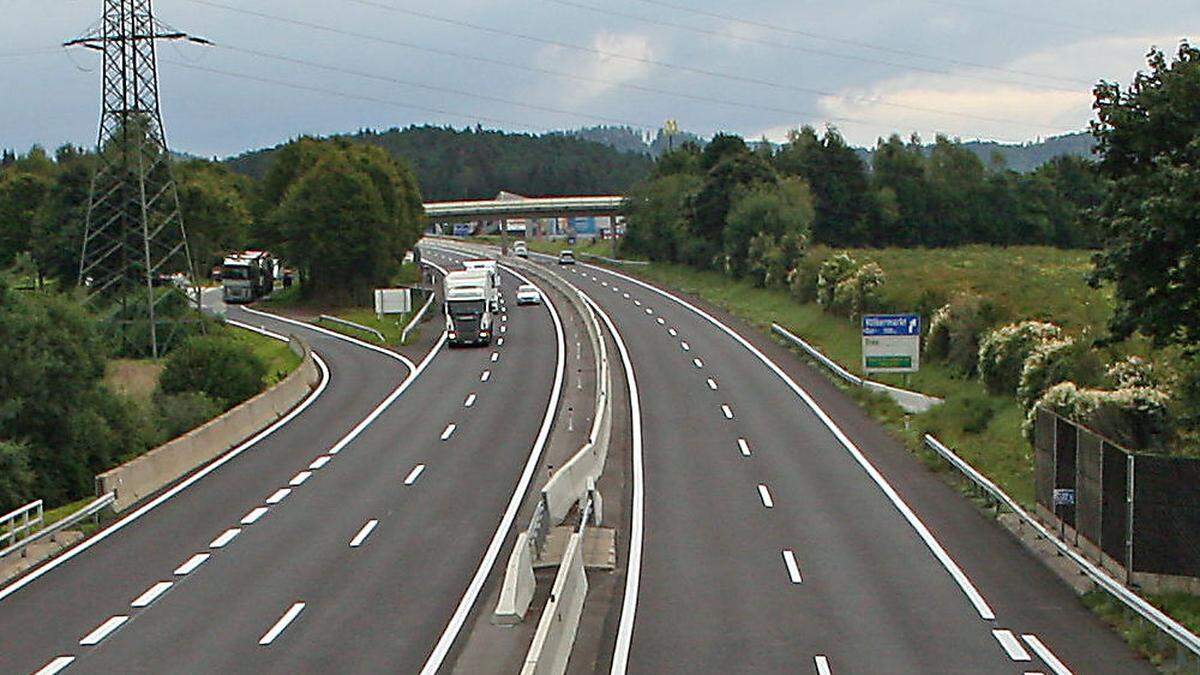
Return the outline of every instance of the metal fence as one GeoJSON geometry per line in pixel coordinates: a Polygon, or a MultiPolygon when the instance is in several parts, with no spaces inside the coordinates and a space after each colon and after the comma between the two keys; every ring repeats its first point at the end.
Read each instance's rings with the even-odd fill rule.
{"type": "Polygon", "coordinates": [[[1200,459],[1139,454],[1120,447],[1091,430],[1046,409],[1038,409],[1035,425],[1036,502],[1073,531],[1078,544],[1081,538],[1125,570],[1128,582],[1134,573],[1200,578],[1200,459]]]}
{"type": "Polygon", "coordinates": [[[43,500],[39,499],[18,508],[0,518],[0,550],[5,549],[26,536],[31,532],[41,526],[43,522],[43,500]]]}
{"type": "Polygon", "coordinates": [[[53,541],[53,537],[60,531],[78,523],[89,517],[98,517],[99,513],[112,504],[115,500],[115,493],[109,492],[99,497],[75,513],[19,540],[0,550],[0,559],[16,551],[22,551],[32,544],[48,537],[53,541]]]}
{"type": "Polygon", "coordinates": [[[1126,587],[1032,516],[1004,491],[933,436],[924,435],[924,444],[959,472],[999,510],[1005,509],[1013,513],[1023,525],[1032,528],[1037,536],[1051,543],[1059,553],[1073,562],[1081,572],[1092,580],[1097,588],[1119,602],[1142,622],[1154,627],[1163,638],[1173,644],[1178,672],[1200,672],[1200,638],[1137,594],[1126,587]]]}

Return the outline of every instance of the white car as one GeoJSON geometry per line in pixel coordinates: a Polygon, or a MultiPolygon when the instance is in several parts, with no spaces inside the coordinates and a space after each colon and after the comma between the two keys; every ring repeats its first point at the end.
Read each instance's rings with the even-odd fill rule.
{"type": "Polygon", "coordinates": [[[541,300],[541,295],[539,290],[534,285],[526,284],[518,287],[516,294],[517,305],[532,304],[540,304],[541,300]]]}

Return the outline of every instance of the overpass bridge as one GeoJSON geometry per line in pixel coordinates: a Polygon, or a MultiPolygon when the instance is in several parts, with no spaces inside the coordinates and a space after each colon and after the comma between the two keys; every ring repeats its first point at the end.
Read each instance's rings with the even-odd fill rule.
{"type": "Polygon", "coordinates": [[[621,213],[624,197],[619,195],[548,197],[532,198],[502,192],[498,198],[489,200],[427,202],[423,206],[431,224],[453,223],[485,220],[550,218],[554,217],[611,216],[621,213]]]}

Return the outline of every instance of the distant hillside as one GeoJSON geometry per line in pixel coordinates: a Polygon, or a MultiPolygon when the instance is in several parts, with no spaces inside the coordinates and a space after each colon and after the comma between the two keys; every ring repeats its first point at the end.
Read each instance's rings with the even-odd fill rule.
{"type": "MultiPolygon", "coordinates": [[[[413,126],[403,129],[394,128],[383,132],[366,130],[344,137],[357,141],[377,145],[412,165],[419,181],[423,198],[428,201],[494,197],[501,189],[532,196],[621,193],[649,172],[652,160],[645,154],[619,151],[609,146],[564,134],[535,135],[488,130],[480,128],[459,130],[445,127],[413,126]]],[[[254,151],[226,160],[226,164],[235,171],[260,179],[269,170],[273,148],[254,151]]]]}
{"type": "MultiPolygon", "coordinates": [[[[1091,158],[1095,141],[1089,132],[1078,132],[1059,136],[1050,137],[1042,141],[1019,144],[1003,144],[992,141],[963,141],[961,146],[977,155],[986,166],[991,166],[993,156],[998,154],[1003,160],[1006,168],[1022,173],[1031,171],[1057,156],[1070,155],[1091,158]]],[[[873,150],[868,149],[859,149],[859,156],[869,164],[873,150]]]]}

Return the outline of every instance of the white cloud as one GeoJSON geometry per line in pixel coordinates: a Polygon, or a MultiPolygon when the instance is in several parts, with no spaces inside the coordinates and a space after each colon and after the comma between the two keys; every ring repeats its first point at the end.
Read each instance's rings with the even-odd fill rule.
{"type": "MultiPolygon", "coordinates": [[[[830,123],[840,128],[852,144],[872,146],[876,138],[898,132],[904,137],[915,130],[928,140],[938,133],[967,138],[982,138],[1016,142],[1084,129],[1093,116],[1091,83],[1103,78],[1128,83],[1137,69],[1145,68],[1144,53],[1151,44],[1173,49],[1175,38],[1145,35],[1084,40],[1035,52],[1001,65],[1008,70],[1053,75],[1057,80],[1003,72],[959,69],[957,73],[990,80],[1011,80],[1012,84],[919,73],[907,74],[866,86],[839,89],[836,96],[819,97],[817,104],[826,117],[814,124],[830,123]]],[[[789,126],[779,126],[764,130],[770,139],[783,139],[789,126]]]]}
{"type": "Polygon", "coordinates": [[[537,59],[540,66],[560,71],[572,72],[588,79],[570,87],[571,98],[595,99],[621,84],[644,79],[650,73],[651,65],[632,59],[654,59],[654,52],[648,36],[636,33],[622,33],[600,32],[593,36],[589,46],[601,53],[570,50],[559,47],[548,47],[540,51],[537,59]],[[619,54],[632,58],[620,58],[606,54],[619,54]]]}

